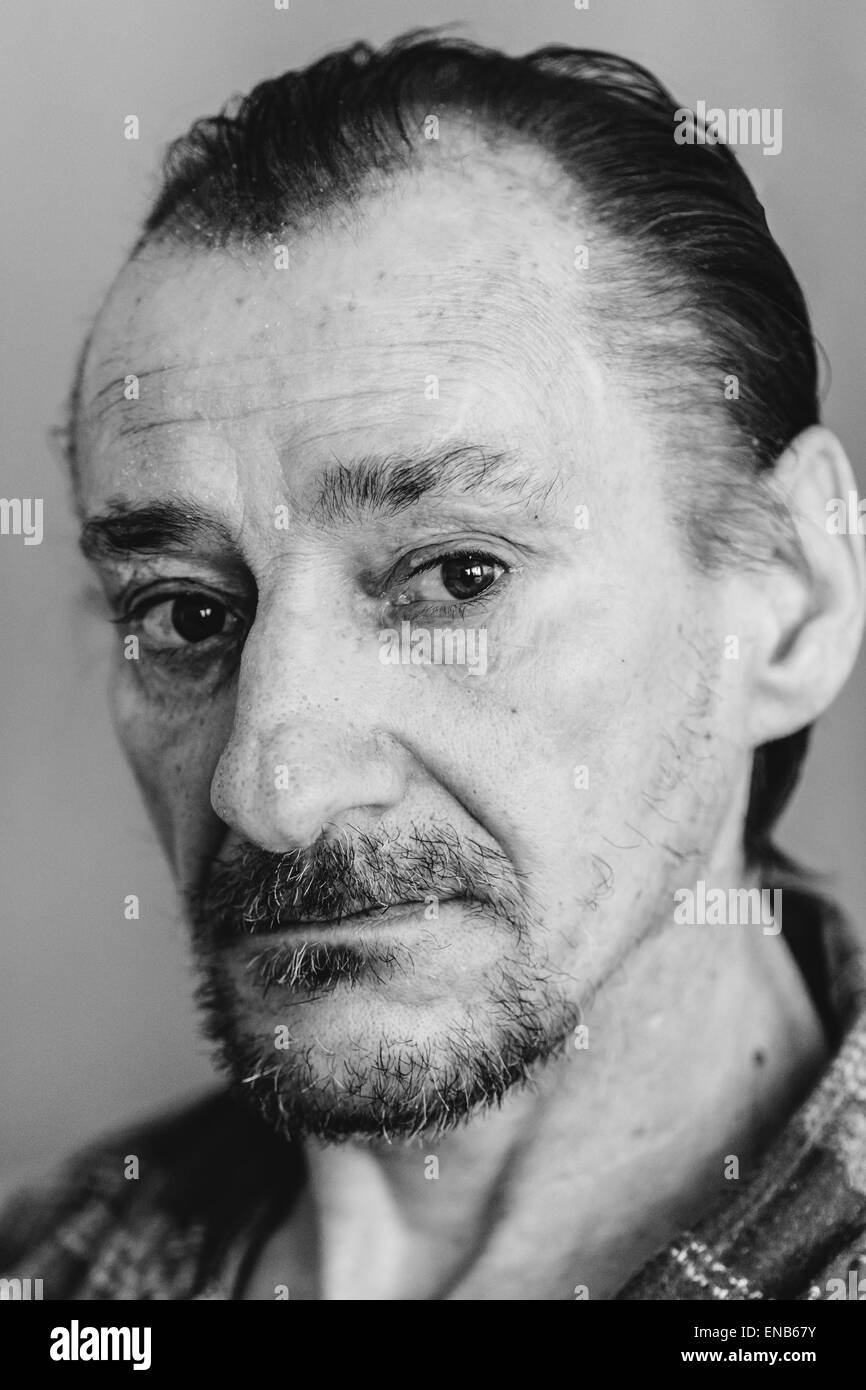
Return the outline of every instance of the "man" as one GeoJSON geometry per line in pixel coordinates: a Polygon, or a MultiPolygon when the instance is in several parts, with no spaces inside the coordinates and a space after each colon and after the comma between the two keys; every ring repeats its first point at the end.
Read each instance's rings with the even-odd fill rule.
{"type": "Polygon", "coordinates": [[[770,840],[816,719],[835,698],[855,662],[865,613],[861,539],[827,526],[828,506],[855,486],[842,446],[818,421],[815,356],[804,300],[748,182],[724,144],[682,140],[682,111],[646,71],[608,55],[553,48],[519,59],[467,44],[414,34],[378,53],[360,45],[261,86],[229,114],[200,123],[171,149],[160,196],[85,345],[73,399],[70,456],[85,553],[98,569],[120,634],[112,697],[118,731],[165,845],[190,920],[205,1025],[231,1086],[221,1095],[80,1155],[52,1187],[20,1198],[5,1217],[3,1268],[39,1270],[46,1298],[735,1299],[828,1298],[855,1261],[866,1212],[866,1079],[863,968],[851,929],[804,887],[770,840]]]}

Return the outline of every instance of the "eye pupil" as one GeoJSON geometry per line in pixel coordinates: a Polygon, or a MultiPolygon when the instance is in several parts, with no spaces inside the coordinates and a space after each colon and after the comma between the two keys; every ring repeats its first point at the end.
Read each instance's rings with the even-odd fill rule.
{"type": "Polygon", "coordinates": [[[457,557],[443,561],[441,571],[443,585],[454,598],[461,599],[471,599],[489,587],[495,580],[495,567],[487,561],[470,556],[457,557]]]}
{"type": "Polygon", "coordinates": [[[222,632],[225,625],[226,613],[224,606],[204,596],[188,595],[174,599],[171,612],[172,625],[180,637],[191,643],[201,642],[222,632]]]}

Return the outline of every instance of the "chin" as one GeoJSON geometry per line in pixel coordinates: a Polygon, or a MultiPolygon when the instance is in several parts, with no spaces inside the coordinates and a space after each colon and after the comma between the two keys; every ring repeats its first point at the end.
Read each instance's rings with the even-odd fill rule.
{"type": "MultiPolygon", "coordinates": [[[[407,973],[404,959],[387,961],[365,952],[361,957],[314,958],[310,967],[318,982],[263,983],[256,967],[219,957],[204,962],[198,994],[206,1034],[215,1045],[216,1063],[271,1127],[290,1139],[306,1136],[337,1142],[351,1138],[388,1139],[446,1132],[480,1111],[499,1104],[512,1089],[526,1084],[539,1064],[565,1047],[581,1012],[544,982],[500,959],[495,968],[469,972],[464,961],[457,992],[454,980],[420,977],[418,967],[407,973]]],[[[279,960],[277,978],[304,970],[303,962],[279,960]]]]}

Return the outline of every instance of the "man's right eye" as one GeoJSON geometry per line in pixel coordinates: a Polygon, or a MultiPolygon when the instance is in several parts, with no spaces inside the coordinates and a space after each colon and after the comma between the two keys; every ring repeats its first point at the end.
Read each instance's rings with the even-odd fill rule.
{"type": "Polygon", "coordinates": [[[204,644],[214,639],[234,639],[243,627],[242,620],[225,604],[204,592],[185,592],[180,594],[161,596],[135,606],[121,622],[140,635],[144,645],[154,651],[177,651],[204,644]]]}

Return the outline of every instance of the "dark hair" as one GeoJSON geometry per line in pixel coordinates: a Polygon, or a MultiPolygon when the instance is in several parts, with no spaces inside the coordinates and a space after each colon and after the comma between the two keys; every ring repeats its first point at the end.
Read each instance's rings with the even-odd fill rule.
{"type": "MultiPolygon", "coordinates": [[[[730,149],[723,144],[675,142],[676,102],[652,75],[634,62],[596,51],[550,46],[521,57],[418,30],[377,51],[361,42],[264,83],[214,117],[199,121],[168,149],[161,189],[133,253],[162,240],[207,247],[247,243],[320,224],[431,156],[422,128],[429,117],[462,122],[488,144],[525,141],[545,151],[563,175],[563,186],[582,197],[590,225],[606,234],[593,243],[588,317],[600,348],[630,377],[637,401],[651,413],[655,428],[671,430],[669,489],[694,559],[707,571],[734,563],[752,565],[794,541],[787,515],[772,490],[773,463],[796,435],[819,418],[817,363],[806,304],[790,266],[771,235],[761,204],[730,149]],[[727,400],[723,384],[735,366],[739,396],[727,400]]],[[[796,782],[810,732],[806,728],[756,750],[745,833],[746,855],[765,870],[786,863],[771,846],[770,833],[796,782]]]]}

